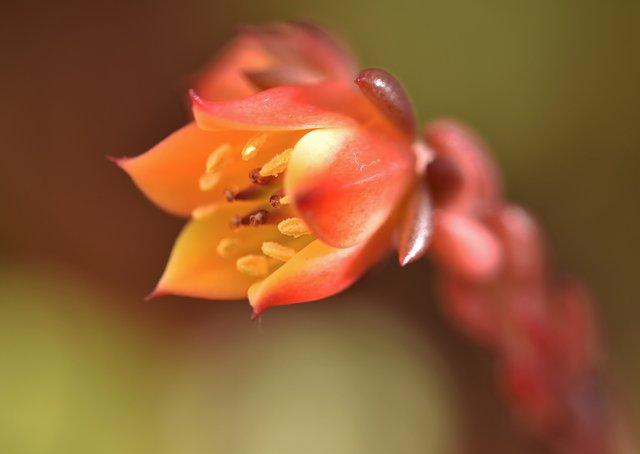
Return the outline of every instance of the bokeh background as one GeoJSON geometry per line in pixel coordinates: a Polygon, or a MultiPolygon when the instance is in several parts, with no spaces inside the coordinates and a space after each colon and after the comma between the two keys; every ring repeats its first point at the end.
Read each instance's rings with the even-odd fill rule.
{"type": "Polygon", "coordinates": [[[640,126],[640,3],[635,1],[442,1],[421,0],[312,2],[297,0],[173,0],[125,2],[3,2],[0,17],[0,410],[0,453],[286,454],[291,453],[531,453],[544,452],[516,428],[493,386],[490,357],[455,332],[440,312],[432,294],[429,265],[423,262],[401,271],[391,258],[350,290],[329,301],[274,309],[253,323],[246,303],[211,302],[169,297],[146,303],[142,298],[153,287],[182,223],[150,205],[105,155],[129,156],[141,153],[189,119],[183,94],[190,76],[229,38],[238,24],[295,18],[313,19],[335,30],[351,43],[364,66],[387,66],[403,81],[413,97],[422,121],[445,115],[461,118],[475,127],[492,146],[504,173],[510,197],[533,209],[542,220],[555,247],[558,268],[585,278],[598,297],[607,343],[611,384],[629,417],[632,432],[640,429],[640,293],[637,276],[640,253],[640,126]]]}

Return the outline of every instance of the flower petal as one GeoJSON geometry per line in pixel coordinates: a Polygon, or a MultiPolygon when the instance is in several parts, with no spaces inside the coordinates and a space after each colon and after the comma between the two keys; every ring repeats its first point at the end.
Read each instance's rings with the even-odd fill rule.
{"type": "Polygon", "coordinates": [[[221,132],[215,133],[199,129],[194,123],[190,123],[171,135],[147,152],[137,157],[116,159],[115,162],[128,173],[143,193],[161,208],[178,215],[188,216],[196,207],[211,203],[221,195],[201,191],[198,184],[199,177],[204,173],[207,157],[218,147],[228,142],[232,148],[240,149],[250,135],[246,133],[232,132],[221,132]]]}
{"type": "Polygon", "coordinates": [[[391,246],[391,227],[387,224],[368,241],[350,248],[335,248],[319,240],[315,240],[299,252],[291,259],[264,280],[256,283],[249,290],[249,300],[254,309],[254,317],[270,306],[291,304],[312,301],[328,297],[347,288],[374,264],[381,259],[391,246]]]}
{"type": "Polygon", "coordinates": [[[400,83],[395,77],[385,70],[380,68],[368,68],[360,72],[355,80],[355,84],[360,88],[363,93],[387,119],[394,123],[400,130],[405,132],[412,140],[416,134],[416,119],[414,110],[410,99],[406,92],[400,83]]]}
{"type": "Polygon", "coordinates": [[[290,195],[299,214],[320,239],[334,247],[350,247],[363,241],[375,232],[391,214],[413,180],[414,157],[407,143],[382,134],[370,132],[359,128],[337,128],[310,131],[295,146],[285,178],[285,192],[290,195]]]}
{"type": "Polygon", "coordinates": [[[238,208],[233,205],[222,205],[205,218],[190,221],[185,227],[175,243],[165,270],[152,296],[171,294],[212,299],[245,299],[247,291],[256,278],[240,273],[236,268],[236,258],[259,251],[261,244],[281,237],[275,226],[248,227],[235,231],[230,228],[229,221],[232,216],[238,214],[238,208]],[[217,248],[222,238],[229,238],[237,245],[225,259],[217,253],[217,248]]]}
{"type": "Polygon", "coordinates": [[[398,243],[398,257],[400,265],[404,266],[421,258],[426,252],[430,244],[433,227],[433,208],[427,188],[424,181],[420,181],[410,195],[405,210],[404,216],[400,227],[398,243]]]}
{"type": "Polygon", "coordinates": [[[257,91],[255,86],[244,76],[244,71],[249,70],[256,71],[266,69],[277,63],[278,59],[263,46],[256,35],[249,33],[240,33],[214,58],[212,62],[197,75],[194,87],[200,95],[207,99],[219,101],[243,98],[249,96],[257,91]]]}
{"type": "Polygon", "coordinates": [[[446,162],[455,167],[454,173],[459,173],[460,183],[453,196],[447,199],[447,208],[457,209],[464,212],[483,213],[496,205],[501,196],[501,182],[494,162],[482,141],[470,130],[457,122],[449,120],[441,120],[430,123],[424,131],[425,140],[434,148],[437,157],[446,158],[446,162]]]}
{"type": "Polygon", "coordinates": [[[493,344],[498,339],[503,328],[499,315],[500,306],[491,285],[459,279],[454,275],[444,274],[441,278],[439,284],[440,301],[446,313],[454,324],[458,325],[467,335],[484,344],[493,344]]]}
{"type": "Polygon", "coordinates": [[[474,281],[485,281],[495,276],[500,268],[502,257],[502,249],[495,235],[481,223],[469,217],[454,212],[444,211],[437,212],[431,251],[438,262],[442,263],[447,270],[460,277],[474,281]]]}
{"type": "Polygon", "coordinates": [[[258,27],[245,27],[196,79],[195,90],[205,99],[218,101],[243,98],[256,92],[258,88],[254,83],[254,79],[245,77],[246,74],[282,74],[281,67],[300,68],[296,75],[287,83],[308,83],[311,73],[322,80],[350,80],[355,71],[355,66],[349,50],[338,40],[322,28],[310,23],[298,22],[274,23],[258,27]]]}
{"type": "Polygon", "coordinates": [[[273,88],[242,99],[230,101],[207,101],[193,91],[191,95],[195,120],[202,129],[209,130],[232,129],[257,130],[298,130],[352,125],[370,109],[362,96],[357,94],[352,87],[344,83],[324,83],[312,85],[286,85],[273,88]]]}

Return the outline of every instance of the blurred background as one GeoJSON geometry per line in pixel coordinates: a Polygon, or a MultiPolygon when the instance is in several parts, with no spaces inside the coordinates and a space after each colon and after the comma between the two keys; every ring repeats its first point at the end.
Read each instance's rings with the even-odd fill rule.
{"type": "Polygon", "coordinates": [[[486,138],[503,170],[510,198],[531,208],[542,220],[554,245],[558,268],[584,278],[597,295],[606,335],[611,381],[636,433],[640,427],[640,353],[638,261],[640,254],[640,187],[637,174],[640,163],[640,2],[630,1],[496,2],[418,0],[314,2],[296,0],[172,0],[127,2],[15,2],[3,4],[0,20],[0,153],[0,453],[153,453],[157,454],[264,453],[531,453],[544,452],[516,428],[493,384],[490,357],[453,330],[433,298],[428,264],[420,263],[401,271],[392,258],[344,294],[323,302],[273,309],[253,323],[247,303],[210,302],[171,297],[143,302],[161,272],[174,239],[183,222],[154,208],[104,155],[131,156],[142,153],[189,119],[183,94],[189,78],[229,38],[238,24],[297,18],[313,19],[335,30],[352,45],[363,66],[389,67],[408,87],[423,122],[444,115],[464,119],[486,138]]]}

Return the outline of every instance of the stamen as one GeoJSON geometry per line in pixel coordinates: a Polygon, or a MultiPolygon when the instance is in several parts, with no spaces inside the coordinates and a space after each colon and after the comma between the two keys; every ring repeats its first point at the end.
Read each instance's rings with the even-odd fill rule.
{"type": "Polygon", "coordinates": [[[292,218],[288,218],[280,222],[277,227],[280,232],[285,235],[294,237],[296,238],[311,233],[311,231],[301,218],[293,217],[292,218]]]}
{"type": "Polygon", "coordinates": [[[276,176],[285,171],[287,167],[293,148],[289,148],[278,154],[272,159],[270,161],[263,165],[259,172],[260,176],[265,177],[272,176],[276,176]]]}
{"type": "Polygon", "coordinates": [[[215,203],[214,204],[204,205],[197,207],[192,211],[191,215],[194,220],[199,220],[204,218],[215,212],[219,205],[215,203]]]}
{"type": "Polygon", "coordinates": [[[281,189],[272,194],[270,197],[269,201],[270,205],[274,208],[278,208],[282,205],[280,201],[284,196],[284,191],[285,190],[281,189]]]}
{"type": "Polygon", "coordinates": [[[263,191],[260,187],[252,186],[241,190],[233,189],[229,189],[229,188],[225,190],[225,197],[229,203],[238,200],[242,201],[245,200],[254,200],[259,198],[263,195],[263,191]]]}
{"type": "Polygon", "coordinates": [[[269,266],[267,257],[263,255],[257,255],[251,254],[239,258],[236,262],[236,266],[237,270],[244,274],[255,277],[261,277],[267,275],[269,272],[269,266]]]}
{"type": "Polygon", "coordinates": [[[284,196],[280,198],[279,203],[280,201],[280,205],[289,205],[291,202],[291,197],[288,195],[284,195],[284,196]]]}
{"type": "Polygon", "coordinates": [[[271,176],[261,176],[261,168],[255,168],[249,172],[249,178],[252,183],[260,185],[268,185],[274,181],[275,177],[271,176]]]}
{"type": "Polygon", "coordinates": [[[214,188],[219,182],[221,178],[221,174],[216,172],[217,173],[206,173],[201,176],[199,180],[199,187],[201,191],[208,191],[214,188]]]}
{"type": "Polygon", "coordinates": [[[224,143],[212,151],[207,159],[206,164],[206,173],[211,173],[219,169],[221,165],[227,158],[231,149],[230,144],[224,143]]]}
{"type": "Polygon", "coordinates": [[[239,239],[231,238],[222,238],[216,247],[216,251],[218,255],[224,258],[230,258],[233,253],[237,250],[240,243],[239,239]]]}
{"type": "Polygon", "coordinates": [[[270,214],[267,210],[261,209],[250,213],[244,216],[233,216],[230,221],[230,224],[232,228],[236,229],[242,226],[250,226],[257,227],[266,223],[271,220],[270,214]]]}
{"type": "Polygon", "coordinates": [[[264,145],[268,137],[267,133],[260,133],[255,136],[248,141],[242,151],[241,156],[243,160],[247,161],[253,158],[257,155],[258,150],[264,145]]]}
{"type": "Polygon", "coordinates": [[[276,242],[264,242],[261,247],[262,253],[267,256],[278,260],[284,262],[286,262],[295,256],[296,250],[292,248],[288,247],[276,242]]]}
{"type": "Polygon", "coordinates": [[[257,227],[263,224],[267,221],[269,213],[267,210],[259,210],[248,216],[249,225],[254,226],[252,227],[257,227]]]}

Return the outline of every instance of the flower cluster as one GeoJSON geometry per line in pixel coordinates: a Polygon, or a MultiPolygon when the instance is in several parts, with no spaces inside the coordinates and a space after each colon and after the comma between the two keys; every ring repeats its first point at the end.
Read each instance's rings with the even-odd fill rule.
{"type": "Polygon", "coordinates": [[[528,428],[554,445],[561,453],[611,453],[607,431],[609,414],[601,374],[602,358],[597,324],[590,295],[577,281],[555,281],[550,270],[546,243],[537,222],[523,209],[503,201],[495,166],[482,143],[467,129],[453,122],[435,122],[425,129],[425,138],[435,151],[436,157],[428,168],[436,209],[432,256],[439,269],[439,284],[443,308],[460,328],[471,337],[494,351],[497,357],[497,376],[513,408],[528,428]]]}
{"type": "Polygon", "coordinates": [[[116,160],[144,193],[161,208],[190,219],[174,246],[166,269],[152,295],[175,294],[215,299],[249,299],[255,316],[268,307],[325,298],[348,287],[395,245],[402,266],[418,259],[428,252],[438,269],[440,289],[445,310],[465,332],[497,353],[499,378],[516,411],[529,428],[565,452],[607,452],[605,396],[601,385],[599,344],[590,297],[578,284],[558,282],[550,276],[545,241],[536,223],[527,212],[504,201],[498,170],[481,141],[464,127],[450,120],[433,121],[419,135],[411,102],[399,83],[386,71],[373,68],[357,72],[350,54],[340,42],[313,24],[281,23],[243,30],[199,77],[191,94],[194,120],[140,157],[116,160]]]}

